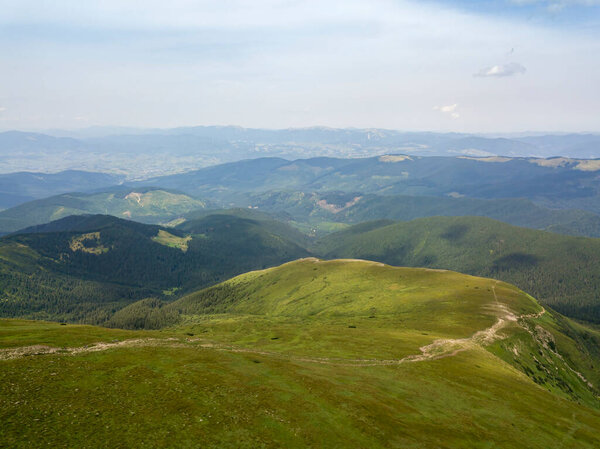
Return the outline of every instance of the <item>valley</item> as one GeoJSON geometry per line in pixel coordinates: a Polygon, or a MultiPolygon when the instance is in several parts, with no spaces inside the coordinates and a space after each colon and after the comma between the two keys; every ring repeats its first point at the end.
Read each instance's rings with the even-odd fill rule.
{"type": "Polygon", "coordinates": [[[148,225],[103,215],[73,216],[28,229],[0,240],[0,288],[5,298],[0,304],[0,310],[4,316],[62,320],[95,324],[110,323],[114,314],[127,315],[131,310],[125,307],[151,297],[161,307],[188,292],[214,284],[247,271],[264,268],[310,255],[325,258],[354,258],[372,260],[392,265],[448,269],[509,282],[530,293],[544,304],[570,317],[596,323],[600,320],[599,240],[592,238],[563,236],[553,233],[516,227],[483,217],[432,217],[403,222],[384,220],[361,223],[317,239],[304,234],[294,227],[263,212],[245,209],[200,211],[174,227],[148,225]]]}
{"type": "MultiPolygon", "coordinates": [[[[24,203],[0,212],[0,307],[0,445],[19,448],[40,445],[79,447],[195,447],[198,440],[206,447],[319,447],[321,440],[334,447],[515,447],[548,448],[558,440],[563,447],[597,447],[600,428],[600,334],[599,219],[593,210],[560,208],[561,204],[577,205],[580,197],[557,194],[536,181],[546,196],[519,198],[437,193],[407,196],[405,187],[378,178],[379,169],[415,161],[411,157],[391,156],[374,160],[289,162],[270,159],[244,162],[154,181],[160,186],[120,185],[86,193],[67,193],[24,203]],[[362,176],[362,185],[343,180],[362,176]],[[338,168],[317,168],[324,163],[338,168]]],[[[487,177],[505,175],[484,171],[473,178],[471,169],[502,163],[457,159],[474,181],[473,193],[487,177]]],[[[541,175],[554,182],[576,170],[570,164],[526,164],[555,171],[541,175]]],[[[424,176],[418,183],[432,185],[424,176]]]]}
{"type": "Polygon", "coordinates": [[[600,0],[370,1],[188,1],[0,1],[0,449],[600,449],[600,88],[600,0]]]}

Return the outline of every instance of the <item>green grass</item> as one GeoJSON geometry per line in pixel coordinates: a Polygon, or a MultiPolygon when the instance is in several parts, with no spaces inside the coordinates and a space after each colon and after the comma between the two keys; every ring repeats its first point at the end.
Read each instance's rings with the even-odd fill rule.
{"type": "Polygon", "coordinates": [[[164,307],[185,313],[180,324],[161,331],[119,331],[95,327],[12,320],[0,320],[0,344],[3,349],[31,345],[71,347],[132,339],[159,339],[164,343],[108,349],[104,351],[39,355],[0,361],[0,447],[109,447],[254,448],[258,447],[499,448],[597,447],[600,442],[600,406],[595,388],[589,387],[567,368],[576,369],[595,383],[594,368],[600,359],[595,341],[599,332],[550,312],[538,317],[508,322],[492,345],[466,344],[463,351],[442,358],[385,365],[371,363],[420,354],[419,348],[437,339],[463,339],[493,325],[503,313],[498,303],[518,315],[539,313],[542,309],[534,299],[509,284],[450,272],[382,266],[373,263],[306,259],[265,270],[248,273],[164,307]],[[536,335],[537,326],[552,334],[553,344],[547,349],[536,335]],[[557,373],[553,378],[539,374],[551,368],[557,373]],[[513,346],[520,345],[519,356],[514,355],[513,346]]]}
{"type": "Polygon", "coordinates": [[[592,321],[600,321],[600,276],[597,268],[600,263],[600,239],[563,236],[551,233],[516,227],[483,217],[431,217],[405,222],[390,223],[385,221],[361,224],[324,238],[314,246],[314,252],[325,258],[359,258],[378,261],[397,266],[411,266],[449,269],[473,275],[496,278],[515,285],[533,295],[542,302],[571,317],[592,321]]]}
{"type": "MultiPolygon", "coordinates": [[[[516,316],[537,314],[543,310],[533,298],[511,285],[490,279],[468,276],[450,271],[392,267],[377,263],[360,261],[304,259],[270,269],[248,273],[183,298],[168,306],[167,310],[175,309],[185,317],[181,325],[191,333],[207,338],[247,347],[321,357],[397,359],[419,353],[419,348],[440,339],[461,339],[494,325],[499,317],[512,322],[499,311],[499,305],[506,307],[516,316]]],[[[518,357],[512,357],[514,345],[506,341],[495,353],[539,383],[565,396],[595,405],[600,379],[593,365],[600,362],[600,353],[588,351],[600,342],[600,334],[592,329],[580,327],[550,310],[541,318],[524,320],[502,329],[501,336],[517,335],[529,343],[518,357]],[[579,379],[571,368],[579,372],[596,386],[591,388],[579,379]],[[549,350],[542,338],[549,339],[537,327],[552,335],[552,346],[549,350]],[[562,375],[540,376],[539,371],[561,371],[562,375]],[[527,371],[533,360],[532,353],[538,353],[535,370],[527,371]],[[554,353],[558,350],[568,358],[562,359],[554,353]],[[565,383],[557,379],[566,376],[569,381],[565,383]]]]}
{"type": "MultiPolygon", "coordinates": [[[[0,348],[7,348],[42,344],[54,347],[77,347],[97,342],[108,342],[116,340],[154,336],[154,333],[144,332],[138,332],[116,329],[108,329],[100,327],[84,325],[61,325],[61,323],[27,320],[0,319],[0,348]]],[[[164,332],[159,332],[160,336],[164,332]]]]}
{"type": "Polygon", "coordinates": [[[179,249],[184,252],[186,252],[188,248],[188,243],[192,238],[191,236],[179,237],[181,236],[176,236],[162,229],[158,231],[157,236],[153,237],[152,240],[158,243],[166,246],[175,248],[179,249]]]}
{"type": "Polygon", "coordinates": [[[70,447],[305,447],[456,447],[548,448],[559,442],[566,447],[594,447],[598,442],[600,413],[560,398],[539,388],[520,373],[483,350],[473,350],[448,359],[396,367],[344,367],[285,361],[258,355],[236,354],[190,348],[137,348],[116,350],[76,356],[59,355],[0,362],[1,445],[13,447],[65,446],[70,447]]]}
{"type": "Polygon", "coordinates": [[[519,313],[534,313],[541,308],[513,286],[487,279],[462,275],[455,272],[392,267],[365,261],[326,261],[311,258],[289,263],[275,268],[244,274],[211,288],[187,296],[168,306],[188,315],[210,313],[226,313],[247,316],[261,316],[319,321],[337,322],[346,328],[357,320],[367,319],[379,324],[384,320],[402,323],[401,330],[409,329],[415,333],[430,332],[429,340],[443,335],[453,338],[466,337],[478,330],[492,325],[496,320],[496,313],[491,309],[496,301],[491,287],[496,289],[497,296],[519,313]]]}

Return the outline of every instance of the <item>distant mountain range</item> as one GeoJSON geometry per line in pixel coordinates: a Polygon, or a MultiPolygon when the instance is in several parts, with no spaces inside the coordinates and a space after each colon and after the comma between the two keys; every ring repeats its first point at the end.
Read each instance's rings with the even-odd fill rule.
{"type": "MultiPolygon", "coordinates": [[[[119,179],[110,175],[76,172],[34,177],[33,185],[16,183],[5,187],[21,195],[43,195],[45,185],[49,194],[52,190],[51,180],[57,176],[56,189],[76,185],[93,192],[64,194],[28,202],[0,212],[0,233],[7,233],[75,214],[107,214],[154,224],[177,224],[197,215],[197,211],[230,208],[244,208],[266,212],[300,228],[309,235],[322,235],[348,225],[376,219],[406,220],[436,215],[449,216],[472,215],[485,216],[516,225],[571,235],[600,237],[600,160],[485,157],[420,157],[401,155],[385,155],[372,158],[339,159],[335,158],[318,158],[289,161],[281,158],[261,158],[223,164],[183,173],[101,188],[101,183],[119,179]]],[[[9,177],[28,179],[24,174],[4,175],[9,177]]]]}
{"type": "Polygon", "coordinates": [[[600,237],[600,216],[583,210],[563,209],[552,209],[537,205],[527,199],[484,199],[420,196],[359,194],[330,192],[322,193],[311,193],[291,191],[276,191],[249,195],[238,203],[242,208],[220,209],[213,203],[196,199],[180,192],[165,189],[146,187],[126,188],[120,187],[96,193],[70,193],[33,201],[0,212],[0,235],[39,225],[71,215],[108,214],[145,223],[173,226],[212,214],[232,214],[251,219],[275,218],[299,229],[309,236],[321,236],[361,222],[383,219],[404,220],[433,216],[482,216],[496,219],[514,225],[569,235],[595,237],[600,237]]]}
{"type": "Polygon", "coordinates": [[[210,203],[193,198],[180,192],[151,188],[127,189],[120,186],[103,191],[94,193],[68,193],[25,203],[15,207],[0,212],[0,234],[4,234],[28,227],[42,224],[72,215],[99,214],[106,214],[115,216],[120,218],[131,219],[141,222],[156,224],[169,221],[191,211],[196,211],[209,207],[210,203]]]}
{"type": "Polygon", "coordinates": [[[0,174],[0,209],[12,207],[35,199],[44,198],[61,193],[89,191],[112,186],[125,180],[123,176],[103,173],[98,173],[76,170],[68,170],[57,173],[41,173],[23,172],[0,174]]]}
{"type": "Polygon", "coordinates": [[[287,159],[309,158],[319,156],[344,158],[351,157],[366,157],[385,154],[406,154],[414,156],[482,156],[539,157],[600,158],[600,134],[494,136],[453,133],[411,132],[377,129],[339,129],[318,127],[312,128],[274,130],[211,126],[205,127],[194,127],[167,129],[96,128],[76,131],[49,131],[45,133],[10,131],[0,133],[0,172],[62,170],[82,167],[90,171],[109,171],[127,175],[131,179],[138,179],[245,159],[263,157],[281,157],[287,159]]]}
{"type": "Polygon", "coordinates": [[[569,209],[553,209],[538,205],[527,199],[487,199],[422,196],[361,194],[357,193],[276,191],[248,196],[248,204],[252,205],[250,211],[266,211],[285,221],[290,222],[311,235],[323,235],[336,230],[340,230],[346,226],[372,220],[387,219],[404,221],[422,217],[439,216],[484,216],[518,226],[570,235],[594,237],[600,237],[600,216],[588,211],[569,209]]]}
{"type": "Polygon", "coordinates": [[[600,213],[600,160],[586,160],[562,158],[547,159],[492,157],[481,158],[465,157],[422,157],[402,155],[386,155],[370,158],[339,159],[335,158],[315,158],[290,161],[279,158],[261,158],[219,165],[185,173],[148,179],[130,186],[149,185],[179,190],[194,196],[229,205],[248,204],[248,195],[276,190],[312,192],[346,192],[358,196],[366,194],[428,196],[460,198],[464,197],[485,199],[524,198],[539,204],[554,208],[584,209],[594,213],[600,213]]]}

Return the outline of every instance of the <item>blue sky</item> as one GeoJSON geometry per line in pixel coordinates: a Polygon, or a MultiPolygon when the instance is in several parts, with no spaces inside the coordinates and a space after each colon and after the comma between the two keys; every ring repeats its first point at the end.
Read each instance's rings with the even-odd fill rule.
{"type": "Polygon", "coordinates": [[[378,127],[411,130],[490,132],[551,131],[600,131],[597,119],[600,99],[600,0],[483,0],[479,1],[329,0],[220,0],[122,1],[0,0],[0,129],[70,128],[109,125],[154,127],[225,124],[271,128],[307,126],[378,127]]]}
{"type": "Polygon", "coordinates": [[[446,2],[434,2],[451,6],[469,12],[499,16],[556,26],[572,25],[576,27],[587,26],[597,24],[600,1],[594,0],[470,0],[458,0],[446,2]]]}

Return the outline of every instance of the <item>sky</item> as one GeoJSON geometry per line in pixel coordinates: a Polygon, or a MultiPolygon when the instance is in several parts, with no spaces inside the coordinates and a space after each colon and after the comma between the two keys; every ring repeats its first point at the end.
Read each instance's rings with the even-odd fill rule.
{"type": "Polygon", "coordinates": [[[0,0],[0,129],[80,128],[98,126],[170,127],[204,125],[233,125],[264,128],[323,126],[396,129],[410,131],[501,132],[600,132],[600,0],[458,0],[454,1],[352,0],[168,0],[108,0],[104,1],[30,0],[0,0]]]}

